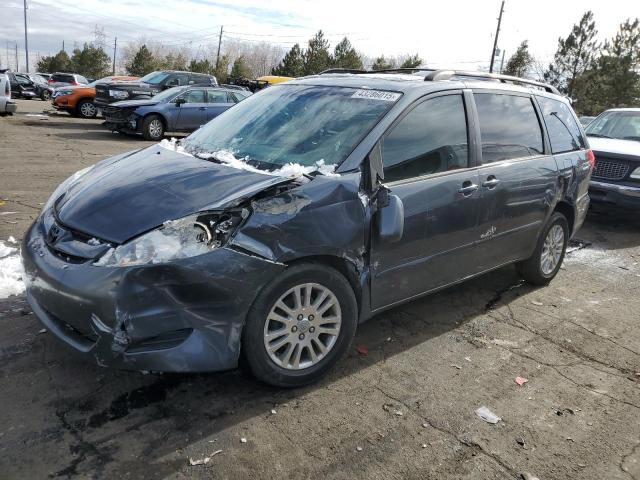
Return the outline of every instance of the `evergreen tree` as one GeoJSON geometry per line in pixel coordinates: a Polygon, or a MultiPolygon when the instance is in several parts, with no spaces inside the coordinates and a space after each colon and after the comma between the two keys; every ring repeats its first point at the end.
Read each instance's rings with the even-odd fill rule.
{"type": "Polygon", "coordinates": [[[358,69],[363,69],[363,63],[361,57],[346,37],[335,46],[332,62],[333,68],[358,69]]]}
{"type": "Polygon", "coordinates": [[[573,26],[572,30],[567,37],[558,39],[558,47],[553,60],[544,76],[545,80],[556,86],[562,92],[573,99],[576,79],[593,66],[598,50],[598,44],[595,38],[597,34],[592,11],[587,11],[582,17],[579,23],[573,26]]]}
{"type": "Polygon", "coordinates": [[[64,50],[60,50],[58,53],[52,56],[45,56],[39,59],[37,63],[37,71],[45,73],[51,73],[68,71],[72,70],[71,66],[71,62],[69,56],[64,50]]]}
{"type": "Polygon", "coordinates": [[[214,74],[215,69],[214,65],[210,63],[208,59],[205,59],[200,61],[193,59],[190,63],[188,67],[188,71],[207,74],[214,74]]]}
{"type": "Polygon", "coordinates": [[[242,56],[237,57],[233,64],[230,75],[230,78],[235,81],[242,79],[248,79],[253,76],[251,71],[247,65],[245,61],[244,56],[240,55],[242,56]]]}
{"type": "Polygon", "coordinates": [[[99,79],[109,74],[111,70],[111,59],[107,53],[101,48],[85,43],[82,50],[78,48],[74,49],[73,54],[70,60],[70,69],[74,72],[90,78],[99,79]]]}
{"type": "Polygon", "coordinates": [[[305,75],[312,75],[317,74],[331,67],[331,57],[329,51],[329,41],[324,36],[323,30],[319,30],[308,42],[308,47],[304,54],[304,67],[303,71],[305,75]]]}
{"type": "Polygon", "coordinates": [[[407,57],[401,65],[400,68],[416,68],[420,66],[423,62],[423,61],[419,56],[418,54],[414,54],[416,55],[411,55],[407,57]]]}
{"type": "Polygon", "coordinates": [[[526,40],[521,43],[516,52],[512,57],[510,57],[504,70],[503,74],[519,77],[525,77],[534,60],[528,49],[528,41],[526,40]]]}
{"type": "Polygon", "coordinates": [[[377,57],[372,65],[371,69],[375,71],[384,70],[395,68],[395,62],[391,59],[387,60],[384,56],[385,55],[380,55],[382,56],[377,57]]]}
{"type": "Polygon", "coordinates": [[[187,68],[187,59],[185,55],[181,53],[176,54],[172,53],[168,53],[164,58],[157,62],[156,68],[160,69],[173,70],[185,71],[187,68]]]}
{"type": "Polygon", "coordinates": [[[606,99],[610,107],[634,106],[640,98],[640,21],[637,17],[634,21],[628,20],[621,24],[618,33],[610,42],[606,41],[603,49],[604,53],[597,62],[603,82],[606,99]]]}
{"type": "Polygon", "coordinates": [[[229,55],[225,54],[220,57],[217,68],[214,66],[213,70],[213,74],[216,78],[219,83],[227,83],[229,75],[229,69],[230,59],[229,55]]]}
{"type": "Polygon", "coordinates": [[[137,52],[131,62],[126,65],[127,72],[131,75],[136,76],[143,76],[155,70],[157,65],[156,59],[146,45],[142,45],[137,52]]]}
{"type": "Polygon", "coordinates": [[[293,77],[298,77],[304,75],[304,55],[298,43],[296,43],[277,66],[272,69],[272,74],[275,75],[293,77]]]}

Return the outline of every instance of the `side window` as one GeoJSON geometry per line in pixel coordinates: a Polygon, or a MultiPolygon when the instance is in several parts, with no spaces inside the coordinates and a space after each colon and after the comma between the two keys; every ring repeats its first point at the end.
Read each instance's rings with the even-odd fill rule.
{"type": "Polygon", "coordinates": [[[179,97],[184,99],[186,104],[193,103],[205,103],[205,90],[190,90],[179,97]]]}
{"type": "Polygon", "coordinates": [[[582,134],[570,109],[567,105],[560,101],[544,97],[538,96],[537,99],[543,112],[544,118],[548,133],[552,151],[554,154],[578,150],[585,147],[585,141],[582,134]]]}
{"type": "Polygon", "coordinates": [[[193,74],[191,76],[191,80],[189,81],[193,82],[193,84],[205,85],[209,85],[212,83],[207,75],[197,74],[193,74]]]}
{"type": "Polygon", "coordinates": [[[84,76],[78,75],[77,78],[78,83],[87,84],[89,83],[87,79],[84,76]]]}
{"type": "Polygon", "coordinates": [[[531,98],[506,94],[478,93],[474,95],[478,113],[482,147],[482,156],[484,164],[510,159],[520,158],[538,155],[543,153],[543,139],[540,124],[533,105],[531,98]]]}
{"type": "Polygon", "coordinates": [[[408,113],[383,139],[382,152],[385,180],[390,182],[425,175],[468,167],[468,147],[466,117],[462,95],[448,95],[427,100],[421,103],[408,113]]]}
{"type": "Polygon", "coordinates": [[[174,74],[169,77],[165,83],[165,87],[182,86],[186,85],[188,84],[189,76],[186,74],[174,74]]]}
{"type": "Polygon", "coordinates": [[[227,97],[227,92],[219,90],[209,90],[207,91],[208,103],[229,103],[227,97]]]}

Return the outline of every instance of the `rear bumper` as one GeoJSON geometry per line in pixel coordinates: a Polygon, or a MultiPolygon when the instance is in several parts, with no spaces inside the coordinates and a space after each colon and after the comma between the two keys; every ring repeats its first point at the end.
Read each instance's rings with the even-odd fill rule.
{"type": "Polygon", "coordinates": [[[15,113],[17,110],[17,104],[8,100],[4,105],[4,110],[3,108],[2,113],[15,113]]]}
{"type": "Polygon", "coordinates": [[[589,191],[591,199],[594,203],[605,203],[614,205],[625,208],[640,209],[640,186],[637,187],[612,183],[590,180],[589,191]]]}
{"type": "Polygon", "coordinates": [[[258,291],[282,270],[285,266],[225,248],[221,248],[201,256],[164,264],[133,267],[94,267],[91,260],[81,263],[69,261],[53,252],[45,242],[42,224],[38,219],[26,233],[21,252],[26,275],[27,299],[35,314],[51,333],[74,351],[100,365],[123,369],[183,372],[196,372],[226,370],[235,367],[239,358],[241,333],[247,312],[258,291]]]}

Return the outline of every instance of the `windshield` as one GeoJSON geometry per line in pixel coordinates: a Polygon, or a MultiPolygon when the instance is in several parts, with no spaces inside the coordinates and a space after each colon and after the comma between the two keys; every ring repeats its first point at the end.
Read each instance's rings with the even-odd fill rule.
{"type": "Polygon", "coordinates": [[[260,168],[269,169],[292,163],[304,166],[312,166],[321,163],[328,165],[338,165],[346,158],[365,135],[400,97],[399,93],[338,87],[295,85],[277,85],[250,96],[214,119],[186,139],[184,146],[191,153],[212,153],[226,151],[260,168]]]}
{"type": "Polygon", "coordinates": [[[640,141],[640,111],[635,112],[629,111],[615,111],[613,112],[606,112],[599,116],[589,124],[585,131],[588,136],[629,140],[640,141]]]}
{"type": "Polygon", "coordinates": [[[166,72],[153,72],[146,75],[139,80],[143,82],[156,85],[159,84],[170,75],[166,72]]]}
{"type": "Polygon", "coordinates": [[[159,93],[152,97],[155,102],[155,100],[159,101],[163,101],[171,99],[173,97],[177,94],[186,89],[185,88],[184,86],[180,86],[182,87],[176,87],[170,88],[159,93]]]}

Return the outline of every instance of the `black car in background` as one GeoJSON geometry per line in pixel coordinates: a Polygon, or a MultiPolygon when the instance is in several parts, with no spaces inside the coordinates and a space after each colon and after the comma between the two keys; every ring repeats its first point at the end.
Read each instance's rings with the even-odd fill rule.
{"type": "Polygon", "coordinates": [[[13,97],[27,99],[39,98],[46,101],[50,99],[53,91],[53,88],[49,86],[46,80],[42,77],[36,74],[7,72],[11,86],[11,92],[13,97]]]}
{"type": "Polygon", "coordinates": [[[160,92],[166,89],[179,86],[197,85],[200,86],[217,86],[218,82],[215,76],[199,73],[180,71],[165,70],[149,73],[136,82],[112,82],[99,85],[96,86],[96,95],[94,103],[99,110],[112,103],[125,100],[131,100],[148,99],[160,92]]]}

